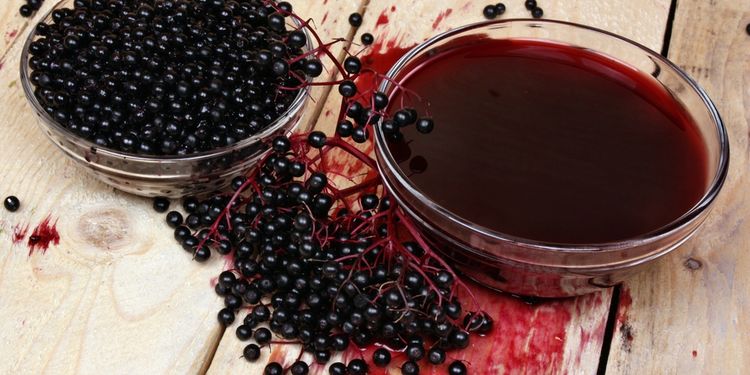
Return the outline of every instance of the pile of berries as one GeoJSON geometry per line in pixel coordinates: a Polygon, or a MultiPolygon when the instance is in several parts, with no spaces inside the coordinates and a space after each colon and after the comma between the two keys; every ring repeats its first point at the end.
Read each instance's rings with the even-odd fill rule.
{"type": "Polygon", "coordinates": [[[30,45],[30,79],[35,88],[35,96],[48,114],[70,131],[100,146],[126,152],[150,155],[187,155],[231,145],[261,131],[287,111],[298,95],[303,84],[322,73],[323,67],[315,51],[307,50],[307,35],[297,19],[291,20],[292,5],[258,0],[161,0],[157,1],[95,0],[75,0],[73,8],[52,11],[52,24],[42,23],[35,28],[39,38],[30,45]]]}

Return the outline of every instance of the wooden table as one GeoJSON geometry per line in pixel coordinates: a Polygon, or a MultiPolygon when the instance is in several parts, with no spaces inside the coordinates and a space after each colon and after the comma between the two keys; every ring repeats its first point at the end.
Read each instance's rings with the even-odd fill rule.
{"type": "MultiPolygon", "coordinates": [[[[65,157],[40,133],[20,87],[18,67],[22,43],[39,16],[24,20],[16,12],[22,0],[6,0],[0,9],[0,195],[17,194],[24,208],[12,214],[0,209],[0,374],[40,373],[232,373],[259,374],[269,354],[265,350],[261,363],[251,364],[240,358],[242,345],[234,336],[234,327],[223,332],[215,318],[222,301],[213,294],[211,280],[225,264],[216,258],[204,266],[190,261],[173,240],[162,216],[152,211],[150,200],[120,193],[92,179],[65,157]],[[15,238],[26,227],[29,234],[47,218],[59,229],[59,244],[30,254],[25,238],[15,238]]],[[[750,37],[744,29],[750,21],[750,2],[731,0],[633,0],[629,1],[539,0],[547,18],[567,20],[599,27],[630,38],[664,54],[687,71],[708,91],[720,110],[730,133],[732,152],[730,176],[713,213],[697,235],[659,265],[616,288],[580,298],[531,305],[503,296],[492,296],[490,309],[501,333],[487,341],[479,340],[463,355],[477,363],[472,369],[483,373],[574,374],[746,374],[750,369],[750,244],[749,136],[750,124],[750,37]]],[[[482,19],[483,2],[467,0],[398,1],[392,0],[293,0],[297,13],[314,19],[323,36],[358,40],[362,32],[374,33],[380,50],[409,47],[435,33],[482,19]],[[345,20],[354,10],[364,13],[365,24],[354,30],[345,20]]],[[[330,130],[339,98],[327,88],[317,88],[314,107],[305,117],[319,128],[330,130]]],[[[508,11],[503,17],[529,17],[520,0],[507,1],[508,11]]],[[[296,348],[276,346],[270,355],[276,360],[297,356],[296,348]]],[[[51,8],[53,1],[48,0],[41,11],[51,8]]]]}

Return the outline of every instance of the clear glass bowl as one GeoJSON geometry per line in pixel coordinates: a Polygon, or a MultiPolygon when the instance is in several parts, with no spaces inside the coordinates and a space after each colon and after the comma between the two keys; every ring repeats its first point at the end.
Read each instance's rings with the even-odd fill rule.
{"type": "MultiPolygon", "coordinates": [[[[297,130],[304,131],[309,129],[301,129],[301,118],[309,97],[309,86],[301,90],[286,112],[261,132],[230,146],[215,149],[210,151],[182,156],[147,156],[128,153],[99,146],[73,133],[54,120],[43,108],[34,95],[34,88],[30,81],[29,46],[37,38],[35,26],[27,38],[22,52],[20,68],[21,82],[27,99],[37,118],[40,128],[64,153],[102,181],[118,189],[141,196],[160,196],[177,197],[209,192],[227,186],[233,177],[244,173],[254,167],[267,150],[268,141],[281,134],[289,134],[297,130]]],[[[41,23],[50,23],[53,10],[72,6],[74,0],[62,0],[41,19],[41,23]]],[[[304,49],[311,50],[311,39],[308,34],[308,44],[304,49]]]]}
{"type": "Polygon", "coordinates": [[[406,212],[419,224],[430,241],[459,271],[483,285],[514,294],[541,297],[563,297],[584,294],[615,285],[675,249],[690,237],[704,221],[722,186],[728,170],[729,146],[726,130],[714,105],[706,94],[686,73],[654,51],[622,37],[597,29],[565,22],[541,20],[502,20],[469,25],[436,36],[414,48],[396,63],[380,87],[380,91],[391,94],[395,87],[390,80],[397,82],[409,73],[411,67],[418,66],[434,55],[459,46],[466,40],[475,41],[479,38],[504,39],[535,39],[560,43],[610,56],[651,76],[673,96],[695,120],[704,140],[708,156],[708,185],[701,200],[680,218],[653,232],[623,241],[580,245],[564,245],[544,243],[515,237],[479,226],[458,216],[437,204],[412,184],[390,153],[385,136],[377,127],[375,139],[378,165],[386,187],[394,195],[406,212]]]}

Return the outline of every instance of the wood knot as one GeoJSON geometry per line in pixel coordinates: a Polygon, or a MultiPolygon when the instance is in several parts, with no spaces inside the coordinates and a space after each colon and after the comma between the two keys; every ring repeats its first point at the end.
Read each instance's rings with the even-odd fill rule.
{"type": "Polygon", "coordinates": [[[123,246],[126,242],[130,226],[128,214],[124,210],[116,208],[103,208],[98,210],[89,212],[82,215],[78,223],[78,230],[82,240],[94,246],[104,250],[112,250],[123,246]]]}
{"type": "Polygon", "coordinates": [[[695,271],[701,268],[702,268],[702,262],[696,259],[692,258],[687,258],[689,259],[685,260],[684,265],[687,269],[691,271],[695,271]]]}

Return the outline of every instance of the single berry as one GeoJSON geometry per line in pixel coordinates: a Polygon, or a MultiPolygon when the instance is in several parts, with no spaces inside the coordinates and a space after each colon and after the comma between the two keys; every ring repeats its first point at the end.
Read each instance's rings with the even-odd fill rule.
{"type": "Polygon", "coordinates": [[[342,96],[346,98],[350,98],[356,95],[357,93],[357,87],[355,83],[353,81],[349,80],[344,80],[339,86],[339,92],[342,96]]]}
{"type": "Polygon", "coordinates": [[[352,74],[356,74],[360,72],[362,67],[361,60],[358,58],[354,56],[348,56],[344,61],[344,68],[348,73],[352,74]]]}
{"type": "Polygon", "coordinates": [[[20,207],[20,203],[19,199],[15,196],[9,196],[4,199],[4,205],[5,209],[11,212],[13,212],[17,211],[20,207]]]}
{"type": "Polygon", "coordinates": [[[408,362],[403,363],[401,367],[401,371],[403,375],[418,375],[420,371],[419,365],[415,362],[411,361],[406,361],[408,362]]]}
{"type": "Polygon", "coordinates": [[[428,357],[428,361],[432,364],[437,365],[444,363],[444,362],[446,358],[446,354],[444,350],[436,347],[431,349],[430,349],[427,356],[428,357]]]}
{"type": "Polygon", "coordinates": [[[493,19],[497,17],[497,10],[496,6],[492,5],[488,5],[484,7],[483,12],[484,17],[488,19],[493,19]]]}
{"type": "Polygon", "coordinates": [[[349,17],[348,19],[351,26],[358,27],[362,25],[363,19],[362,15],[358,13],[352,13],[349,17]]]}
{"type": "Polygon", "coordinates": [[[230,325],[234,322],[235,318],[235,314],[233,310],[228,308],[224,308],[219,311],[218,315],[218,319],[221,324],[225,326],[229,326],[230,325]]]}
{"type": "Polygon", "coordinates": [[[271,340],[272,338],[272,334],[270,330],[266,328],[260,328],[255,331],[254,336],[255,341],[260,345],[264,345],[268,344],[271,340]]]}
{"type": "Polygon", "coordinates": [[[165,197],[155,197],[153,201],[153,209],[158,212],[161,213],[165,212],[169,209],[170,203],[169,199],[165,197]]]}
{"type": "Polygon", "coordinates": [[[346,375],[347,373],[347,368],[345,364],[340,362],[336,362],[336,363],[331,364],[329,368],[329,374],[332,375],[346,375]]]}
{"type": "Polygon", "coordinates": [[[253,332],[251,328],[247,325],[243,324],[244,325],[239,325],[236,330],[236,335],[239,340],[244,341],[249,340],[252,336],[253,332]]]}
{"type": "Polygon", "coordinates": [[[525,2],[525,6],[527,10],[531,10],[537,7],[537,3],[536,0],[526,0],[525,2]]]}
{"type": "Polygon", "coordinates": [[[267,364],[264,370],[264,375],[282,375],[283,373],[283,367],[277,362],[272,362],[267,364]]]}
{"type": "Polygon", "coordinates": [[[347,367],[348,373],[351,375],[364,375],[368,373],[368,366],[366,362],[362,359],[355,359],[350,361],[347,367]]]}
{"type": "Polygon", "coordinates": [[[466,375],[467,373],[467,369],[463,362],[456,360],[451,363],[448,368],[448,374],[451,375],[466,375]]]}
{"type": "Polygon", "coordinates": [[[211,253],[210,249],[206,246],[201,246],[195,250],[194,257],[195,260],[199,262],[203,262],[207,261],[210,257],[211,253]]]}
{"type": "Polygon", "coordinates": [[[318,149],[323,147],[326,143],[327,139],[325,133],[324,133],[320,131],[312,131],[308,136],[308,143],[313,147],[318,149]]]}
{"type": "Polygon", "coordinates": [[[245,359],[251,362],[256,361],[260,356],[260,348],[258,345],[254,344],[249,344],[244,348],[243,353],[243,355],[245,359]]]}
{"type": "Polygon", "coordinates": [[[374,351],[373,356],[373,362],[376,366],[381,367],[386,367],[390,363],[391,359],[391,355],[388,350],[383,348],[379,348],[374,351]]]}
{"type": "Polygon", "coordinates": [[[427,134],[431,132],[434,128],[434,122],[432,119],[428,118],[422,118],[417,121],[416,126],[417,131],[418,131],[423,134],[427,134]]]}
{"type": "Polygon", "coordinates": [[[176,211],[171,211],[167,214],[166,219],[166,221],[169,226],[173,228],[177,228],[178,226],[182,225],[183,221],[183,217],[181,213],[176,211]]]}
{"type": "Polygon", "coordinates": [[[413,360],[413,361],[417,362],[423,358],[425,354],[424,347],[420,344],[411,344],[407,346],[406,353],[409,359],[413,360]]]}
{"type": "Polygon", "coordinates": [[[361,35],[361,38],[360,38],[363,45],[370,45],[374,43],[374,36],[370,33],[365,33],[361,35]]]}
{"type": "Polygon", "coordinates": [[[20,7],[19,12],[23,17],[29,17],[33,14],[33,10],[29,5],[25,4],[20,7]]]}
{"type": "Polygon", "coordinates": [[[506,7],[504,3],[499,3],[495,5],[497,15],[501,15],[505,13],[506,9],[506,7]]]}
{"type": "Polygon", "coordinates": [[[309,368],[308,364],[303,361],[297,361],[291,366],[290,371],[292,375],[307,375],[309,372],[309,368]]]}
{"type": "Polygon", "coordinates": [[[543,16],[543,12],[542,8],[538,7],[535,7],[531,12],[533,17],[536,18],[540,18],[543,16]]]}

